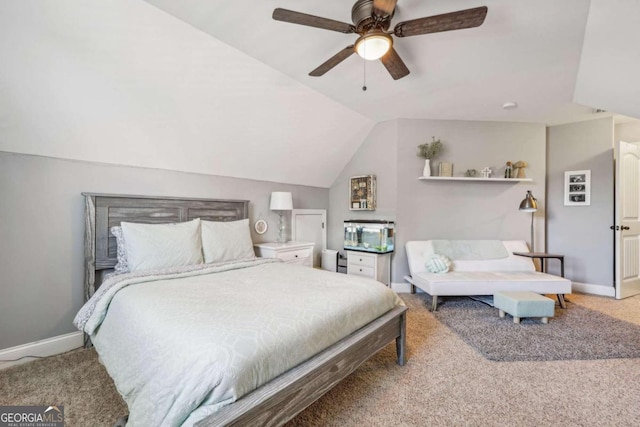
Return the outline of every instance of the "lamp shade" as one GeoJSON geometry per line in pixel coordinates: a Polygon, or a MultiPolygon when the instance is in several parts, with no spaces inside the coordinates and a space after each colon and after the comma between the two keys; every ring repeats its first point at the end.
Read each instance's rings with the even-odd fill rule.
{"type": "Polygon", "coordinates": [[[272,192],[271,195],[270,210],[293,210],[292,201],[292,194],[289,192],[272,192]]]}
{"type": "Polygon", "coordinates": [[[531,192],[532,191],[527,191],[527,193],[525,197],[526,198],[521,201],[519,208],[520,211],[525,212],[536,212],[538,208],[537,201],[533,196],[531,192]]]}

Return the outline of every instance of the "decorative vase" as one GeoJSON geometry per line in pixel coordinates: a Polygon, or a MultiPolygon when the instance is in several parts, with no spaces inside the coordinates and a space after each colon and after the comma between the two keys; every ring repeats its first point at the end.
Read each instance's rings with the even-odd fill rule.
{"type": "Polygon", "coordinates": [[[430,159],[425,159],[425,164],[423,172],[423,176],[426,177],[427,177],[431,176],[430,161],[430,159]]]}

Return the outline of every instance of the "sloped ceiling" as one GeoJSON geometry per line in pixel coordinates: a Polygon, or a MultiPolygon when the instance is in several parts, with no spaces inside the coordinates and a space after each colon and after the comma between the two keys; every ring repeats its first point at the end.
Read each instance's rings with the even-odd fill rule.
{"type": "Polygon", "coordinates": [[[640,1],[622,0],[591,0],[590,9],[575,92],[575,101],[640,119],[640,54],[638,33],[640,26],[640,1]]]}
{"type": "MultiPolygon", "coordinates": [[[[351,1],[238,0],[228,1],[194,0],[55,0],[0,1],[0,150],[11,152],[329,187],[375,124],[387,119],[414,118],[533,122],[555,124],[593,118],[592,108],[572,103],[590,4],[589,0],[428,0],[400,0],[394,22],[483,5],[490,9],[486,21],[480,28],[399,39],[394,46],[412,71],[408,77],[394,82],[379,62],[365,62],[354,55],[321,78],[308,77],[308,72],[354,40],[354,36],[273,21],[270,14],[277,6],[350,22],[351,1]],[[516,101],[520,107],[509,111],[500,108],[505,101],[516,101]],[[364,65],[368,90],[362,91],[364,65]]],[[[597,85],[581,101],[600,108],[597,85]]],[[[615,31],[616,21],[610,19],[598,32],[615,31]]],[[[587,48],[584,63],[592,65],[598,61],[587,48]]],[[[590,70],[586,85],[598,75],[590,70]]]]}
{"type": "Polygon", "coordinates": [[[0,1],[0,150],[64,158],[168,169],[325,187],[329,187],[374,124],[372,120],[303,84],[144,2],[128,0],[94,1],[61,0],[49,1],[0,1]]]}
{"type": "Polygon", "coordinates": [[[308,73],[334,54],[356,40],[357,36],[275,21],[271,19],[273,8],[280,7],[351,23],[351,9],[354,1],[334,0],[312,1],[286,0],[237,0],[224,2],[204,0],[146,0],[160,8],[377,122],[397,118],[417,118],[535,122],[553,124],[588,118],[593,110],[572,103],[590,0],[455,0],[400,0],[392,24],[405,20],[484,5],[489,8],[485,23],[479,28],[397,39],[394,46],[411,71],[411,75],[394,82],[379,61],[366,62],[367,92],[362,91],[364,61],[355,54],[322,77],[309,77],[308,73]],[[501,107],[505,101],[517,101],[519,108],[505,112],[501,107]]]}

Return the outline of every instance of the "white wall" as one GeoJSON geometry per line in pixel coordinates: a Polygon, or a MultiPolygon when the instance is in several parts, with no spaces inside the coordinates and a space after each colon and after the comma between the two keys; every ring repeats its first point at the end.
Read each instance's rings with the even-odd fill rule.
{"type": "Polygon", "coordinates": [[[252,232],[253,241],[274,241],[277,236],[278,215],[269,210],[270,191],[292,191],[294,208],[306,208],[329,209],[329,189],[207,175],[56,159],[27,155],[0,152],[0,290],[0,349],[44,339],[75,331],[71,321],[83,303],[84,291],[83,239],[84,235],[84,208],[82,192],[233,199],[250,200],[249,211],[252,225],[257,218],[264,218],[269,224],[268,232],[261,236],[252,232]]]}
{"type": "Polygon", "coordinates": [[[636,121],[632,122],[628,122],[624,123],[616,124],[614,129],[615,135],[615,141],[621,141],[633,143],[634,142],[640,142],[640,121],[636,121]]]}
{"type": "Polygon", "coordinates": [[[0,1],[0,150],[4,151],[264,180],[329,187],[374,124],[370,120],[279,72],[143,1],[119,0],[53,0],[0,1]]]}
{"type": "MultiPolygon", "coordinates": [[[[613,287],[614,232],[608,228],[614,223],[614,174],[613,151],[613,118],[600,119],[552,127],[548,127],[547,188],[547,252],[565,255],[565,276],[575,282],[608,287],[613,287]],[[564,206],[564,172],[572,170],[591,170],[591,206],[564,206]]],[[[559,274],[559,267],[551,261],[549,272],[559,274]]]]}

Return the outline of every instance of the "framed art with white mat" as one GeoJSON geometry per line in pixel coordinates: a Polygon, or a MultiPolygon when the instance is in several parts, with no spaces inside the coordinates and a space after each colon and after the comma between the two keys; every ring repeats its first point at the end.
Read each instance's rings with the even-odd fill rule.
{"type": "Polygon", "coordinates": [[[589,206],[590,204],[591,170],[582,170],[578,171],[565,171],[564,188],[564,206],[589,206]]]}

